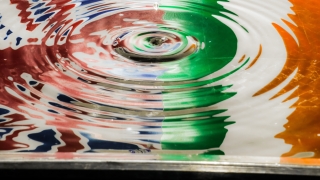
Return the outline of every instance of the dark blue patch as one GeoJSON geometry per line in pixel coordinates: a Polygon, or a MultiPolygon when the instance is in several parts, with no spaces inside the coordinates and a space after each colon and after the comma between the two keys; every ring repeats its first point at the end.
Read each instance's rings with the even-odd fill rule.
{"type": "Polygon", "coordinates": [[[10,111],[6,109],[0,108],[0,115],[8,114],[10,111]]]}
{"type": "Polygon", "coordinates": [[[150,99],[146,99],[143,101],[152,102],[161,102],[163,100],[154,100],[150,99]]]}
{"type": "Polygon", "coordinates": [[[161,132],[157,132],[147,131],[139,131],[140,134],[148,135],[153,134],[163,134],[161,132]]]}
{"type": "Polygon", "coordinates": [[[67,110],[74,111],[76,111],[72,109],[64,106],[57,103],[51,102],[49,102],[49,104],[56,107],[61,108],[67,110]]]}
{"type": "Polygon", "coordinates": [[[38,0],[31,0],[34,2],[38,2],[38,0]]]}
{"type": "Polygon", "coordinates": [[[68,96],[61,94],[56,98],[59,100],[63,102],[70,103],[73,101],[77,101],[76,100],[68,96]]]}
{"type": "MultiPolygon", "coordinates": [[[[35,9],[40,7],[46,3],[40,3],[35,6],[30,9],[35,9]]],[[[34,2],[35,2],[35,1],[34,0],[34,2]]]]}
{"type": "Polygon", "coordinates": [[[1,29],[5,28],[5,26],[1,24],[0,26],[0,30],[1,29]]]}
{"type": "Polygon", "coordinates": [[[35,22],[41,22],[46,20],[55,13],[53,12],[46,14],[38,18],[37,18],[35,22]]]}
{"type": "Polygon", "coordinates": [[[151,74],[142,74],[141,76],[145,77],[156,78],[158,76],[151,74]]]}
{"type": "Polygon", "coordinates": [[[25,91],[27,89],[22,86],[18,85],[17,86],[20,90],[21,91],[25,91]]]}
{"type": "Polygon", "coordinates": [[[141,118],[141,119],[151,122],[163,122],[163,119],[153,119],[141,118]]]}
{"type": "Polygon", "coordinates": [[[42,14],[49,9],[51,8],[49,7],[44,7],[46,8],[39,9],[35,11],[34,15],[37,15],[42,14]]]}
{"type": "Polygon", "coordinates": [[[141,149],[137,150],[129,150],[129,152],[134,154],[137,153],[142,154],[140,153],[146,154],[144,153],[149,153],[152,151],[149,149],[141,149]]]}
{"type": "Polygon", "coordinates": [[[110,141],[103,140],[92,138],[92,136],[90,134],[86,133],[80,133],[81,135],[85,137],[89,140],[88,145],[91,149],[91,150],[100,149],[107,149],[120,150],[124,150],[139,149],[139,147],[135,145],[126,143],[110,141]]]}
{"type": "Polygon", "coordinates": [[[92,3],[98,2],[102,0],[79,0],[77,1],[81,2],[81,6],[86,5],[92,3]]]}
{"type": "Polygon", "coordinates": [[[126,35],[130,33],[131,32],[127,32],[118,37],[120,38],[120,39],[124,37],[126,35]]]}
{"type": "Polygon", "coordinates": [[[142,141],[147,142],[160,144],[160,141],[151,140],[147,139],[139,139],[142,141]]]}
{"type": "Polygon", "coordinates": [[[87,83],[88,83],[90,82],[80,77],[77,78],[77,79],[87,83]]]}
{"type": "Polygon", "coordinates": [[[32,85],[32,86],[37,84],[37,82],[35,81],[29,81],[29,84],[32,85]]]}
{"type": "Polygon", "coordinates": [[[12,31],[10,30],[8,30],[6,34],[6,37],[3,39],[6,40],[10,34],[12,34],[12,31]]]}
{"type": "Polygon", "coordinates": [[[143,126],[143,128],[151,128],[149,129],[158,128],[163,128],[160,126],[143,126]]]}
{"type": "Polygon", "coordinates": [[[67,36],[70,30],[67,30],[63,35],[63,36],[67,36]]]}
{"type": "Polygon", "coordinates": [[[20,45],[20,43],[22,39],[21,37],[17,37],[16,40],[16,46],[20,45]]]}
{"type": "Polygon", "coordinates": [[[54,113],[58,114],[59,113],[53,110],[49,109],[48,112],[54,113]]]}
{"type": "Polygon", "coordinates": [[[44,144],[37,147],[37,148],[33,150],[29,150],[21,151],[22,152],[47,152],[51,150],[52,148],[52,146],[56,145],[61,144],[55,137],[56,132],[50,129],[42,131],[39,133],[29,134],[28,137],[33,140],[43,143],[44,144]]]}
{"type": "Polygon", "coordinates": [[[55,33],[59,33],[58,32],[61,28],[61,26],[59,27],[55,30],[55,33]]]}
{"type": "Polygon", "coordinates": [[[13,128],[0,128],[0,138],[4,137],[2,136],[11,132],[13,128]]]}
{"type": "Polygon", "coordinates": [[[0,123],[3,122],[7,121],[5,120],[7,119],[0,119],[0,123]]]}

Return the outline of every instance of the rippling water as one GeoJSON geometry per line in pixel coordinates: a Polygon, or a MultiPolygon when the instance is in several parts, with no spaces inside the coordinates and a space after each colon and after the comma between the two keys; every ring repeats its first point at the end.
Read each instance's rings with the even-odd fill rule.
{"type": "Polygon", "coordinates": [[[236,65],[235,70],[218,75],[212,75],[235,59],[237,40],[234,32],[220,21],[212,17],[212,13],[227,18],[222,12],[230,13],[217,3],[204,3],[177,1],[64,1],[40,1],[13,1],[21,11],[20,16],[27,24],[27,30],[32,30],[34,38],[26,38],[27,43],[16,50],[6,49],[1,53],[2,65],[8,67],[1,70],[5,77],[3,90],[9,95],[0,99],[8,106],[1,111],[6,118],[4,122],[20,124],[22,134],[27,130],[28,136],[30,143],[13,140],[4,148],[8,150],[47,151],[57,149],[61,151],[75,151],[82,150],[93,151],[103,149],[166,149],[177,150],[214,149],[218,152],[226,132],[225,126],[231,123],[225,121],[229,116],[219,116],[225,109],[212,106],[233,96],[235,92],[224,92],[232,85],[212,85],[210,84],[227,77],[247,63],[248,59],[236,65]],[[35,149],[36,142],[45,143],[35,149]],[[49,140],[43,136],[51,136],[49,140]],[[37,34],[37,29],[42,30],[37,34]]]}
{"type": "Polygon", "coordinates": [[[237,0],[199,0],[193,1],[171,0],[125,0],[121,1],[105,0],[12,0],[0,2],[4,4],[0,11],[0,32],[3,37],[0,46],[1,85],[0,134],[0,149],[8,151],[35,152],[100,152],[106,150],[130,150],[145,149],[145,153],[155,150],[201,150],[196,153],[223,154],[227,153],[236,155],[249,154],[248,147],[258,155],[267,155],[278,156],[290,150],[290,146],[273,137],[284,130],[283,126],[294,109],[289,108],[298,100],[294,96],[288,101],[284,101],[295,91],[294,87],[275,100],[268,101],[293,79],[297,72],[294,68],[286,77],[286,81],[261,92],[260,90],[280,74],[285,66],[288,48],[278,27],[286,31],[296,42],[298,37],[288,23],[294,24],[287,14],[294,13],[290,8],[292,4],[287,0],[265,2],[237,0]],[[267,152],[267,147],[279,147],[267,152]],[[258,126],[253,122],[261,120],[258,126]],[[253,99],[258,91],[260,95],[253,99]]]}

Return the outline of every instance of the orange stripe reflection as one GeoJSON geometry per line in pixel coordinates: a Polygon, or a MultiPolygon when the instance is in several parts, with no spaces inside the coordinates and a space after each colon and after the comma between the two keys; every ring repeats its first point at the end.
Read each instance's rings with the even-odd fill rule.
{"type": "Polygon", "coordinates": [[[246,55],[243,55],[241,59],[240,59],[238,63],[240,63],[245,59],[246,55]]]}
{"type": "Polygon", "coordinates": [[[258,54],[254,60],[252,62],[246,69],[246,70],[252,67],[257,61],[261,55],[262,51],[262,45],[260,45],[258,54]]]}
{"type": "MultiPolygon", "coordinates": [[[[297,97],[299,97],[298,101],[292,106],[296,109],[288,118],[288,123],[284,125],[285,131],[277,135],[276,138],[284,139],[285,143],[292,145],[292,149],[283,155],[283,157],[289,157],[303,152],[314,153],[314,158],[320,158],[320,25],[319,21],[320,13],[319,9],[320,5],[320,0],[289,0],[293,5],[292,9],[295,13],[295,15],[289,15],[289,16],[297,26],[294,25],[286,21],[284,21],[297,37],[299,44],[297,44],[292,36],[280,26],[276,24],[273,25],[282,37],[287,50],[287,60],[280,74],[275,79],[254,95],[257,96],[266,92],[274,88],[287,79],[289,75],[297,69],[298,69],[297,73],[292,81],[272,98],[275,98],[291,90],[296,87],[298,88],[287,100],[297,97]]],[[[320,163],[317,161],[300,159],[295,162],[299,163],[320,163]]],[[[281,160],[283,163],[294,162],[295,160],[289,160],[285,158],[281,160]]]]}

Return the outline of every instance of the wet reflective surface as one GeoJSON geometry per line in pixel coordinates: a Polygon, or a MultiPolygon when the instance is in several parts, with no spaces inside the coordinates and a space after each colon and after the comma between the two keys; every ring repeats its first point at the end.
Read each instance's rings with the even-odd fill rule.
{"type": "Polygon", "coordinates": [[[0,138],[0,151],[4,153],[54,153],[56,158],[61,153],[114,153],[149,154],[146,159],[169,160],[183,160],[184,155],[211,157],[207,161],[216,161],[225,156],[252,156],[277,158],[276,163],[316,164],[319,153],[320,134],[319,127],[319,85],[318,71],[320,39],[319,32],[320,26],[317,22],[318,12],[314,10],[318,1],[284,0],[257,1],[249,0],[199,0],[195,1],[165,0],[140,1],[130,0],[118,1],[106,0],[0,0],[0,138]]]}

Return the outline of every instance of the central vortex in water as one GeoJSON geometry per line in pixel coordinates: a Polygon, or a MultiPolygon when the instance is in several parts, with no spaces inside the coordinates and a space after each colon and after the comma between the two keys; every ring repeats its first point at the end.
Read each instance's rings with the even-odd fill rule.
{"type": "Polygon", "coordinates": [[[197,49],[199,44],[196,38],[189,36],[181,31],[175,29],[169,28],[161,28],[155,27],[153,28],[147,28],[140,30],[136,30],[129,32],[125,32],[115,39],[112,47],[114,51],[120,59],[123,59],[141,62],[150,62],[154,63],[159,62],[167,62],[176,60],[180,60],[194,53],[197,49]]]}
{"type": "Polygon", "coordinates": [[[151,39],[150,40],[151,45],[156,46],[160,46],[169,39],[165,38],[167,37],[155,37],[151,39]]]}

